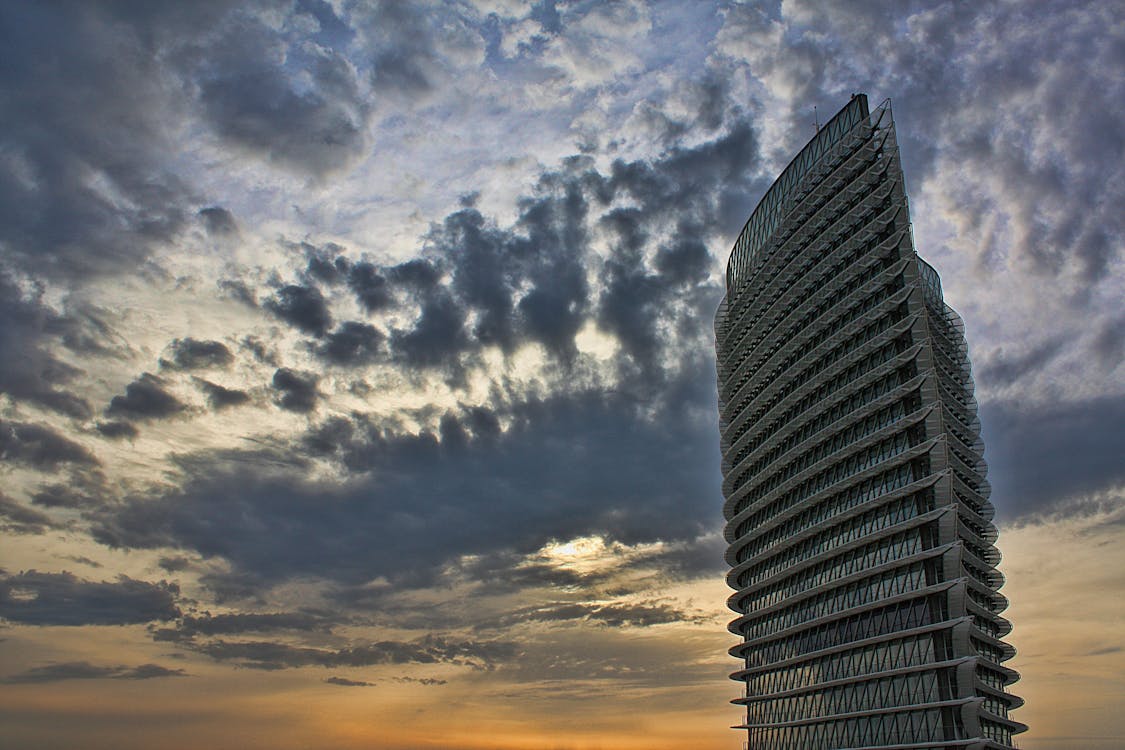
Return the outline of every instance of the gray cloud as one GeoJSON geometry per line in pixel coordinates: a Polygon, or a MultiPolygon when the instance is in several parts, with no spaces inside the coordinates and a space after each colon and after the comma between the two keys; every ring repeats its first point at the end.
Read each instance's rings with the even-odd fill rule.
{"type": "Polygon", "coordinates": [[[354,9],[354,20],[358,32],[372,51],[370,81],[376,92],[402,100],[417,101],[433,90],[437,84],[448,80],[459,63],[483,50],[484,41],[477,30],[469,28],[453,8],[445,8],[440,14],[427,13],[424,8],[402,3],[379,3],[354,9]]]}
{"type": "Polygon", "coordinates": [[[287,368],[278,368],[275,372],[271,382],[272,387],[279,393],[277,403],[283,409],[300,413],[309,413],[315,409],[319,394],[317,388],[318,376],[312,373],[300,372],[287,368]]]}
{"type": "Polygon", "coordinates": [[[1001,521],[1034,518],[1063,508],[1077,496],[1090,495],[1120,487],[1125,481],[1125,430],[1125,397],[1104,396],[1091,399],[1029,407],[1013,402],[984,403],[981,410],[993,496],[1001,521]]]}
{"type": "Polygon", "coordinates": [[[318,337],[323,336],[333,321],[325,300],[319,289],[314,286],[288,285],[280,289],[264,303],[264,307],[282,320],[304,332],[318,337]]]}
{"type": "Polygon", "coordinates": [[[329,631],[332,623],[322,615],[297,612],[247,613],[243,612],[214,615],[207,613],[196,615],[184,615],[174,628],[163,628],[154,630],[154,639],[162,641],[178,641],[189,640],[197,636],[208,636],[281,631],[329,631]]]}
{"type": "Polygon", "coordinates": [[[77,418],[89,418],[92,409],[86,400],[63,389],[80,372],[52,353],[47,345],[52,335],[74,327],[72,323],[46,306],[36,297],[25,297],[13,279],[0,267],[0,338],[0,392],[62,414],[77,418]]]}
{"type": "Polygon", "coordinates": [[[336,667],[357,667],[396,664],[432,664],[445,663],[469,667],[478,670],[490,670],[499,662],[508,661],[516,652],[514,645],[505,641],[487,641],[455,640],[431,634],[412,641],[380,641],[336,649],[312,648],[271,641],[237,641],[211,640],[191,644],[191,648],[218,661],[231,661],[245,667],[267,670],[274,670],[307,666],[336,667]]]}
{"type": "Polygon", "coordinates": [[[336,676],[332,676],[324,679],[323,682],[334,685],[348,687],[366,687],[375,686],[376,683],[352,680],[336,676]]]}
{"type": "Polygon", "coordinates": [[[465,312],[448,294],[437,294],[423,304],[420,316],[411,329],[393,331],[390,340],[391,349],[406,365],[416,367],[455,366],[457,355],[469,347],[469,341],[464,330],[465,312]]]}
{"type": "Polygon", "coordinates": [[[0,529],[13,534],[41,534],[48,530],[59,526],[49,516],[39,511],[25,506],[5,495],[0,494],[0,529]]]}
{"type": "Polygon", "coordinates": [[[33,494],[32,499],[33,504],[48,508],[81,508],[92,504],[91,498],[80,489],[69,484],[53,483],[43,485],[33,494]]]}
{"type": "Polygon", "coordinates": [[[602,604],[584,602],[555,602],[518,609],[491,623],[487,623],[484,627],[509,627],[514,624],[531,621],[550,622],[565,622],[584,621],[597,623],[610,627],[647,627],[678,622],[699,622],[708,619],[697,613],[690,613],[667,602],[655,601],[602,604]]]}
{"type": "Polygon", "coordinates": [[[348,285],[364,308],[369,312],[374,312],[387,308],[392,302],[386,280],[372,263],[362,262],[356,264],[349,270],[347,280],[348,285]]]}
{"type": "Polygon", "coordinates": [[[219,237],[231,237],[238,234],[238,224],[233,214],[228,210],[220,206],[211,206],[199,210],[197,214],[201,219],[209,234],[219,237]]]}
{"type": "Polygon", "coordinates": [[[306,242],[301,242],[300,247],[304,251],[307,261],[305,272],[308,276],[325,283],[333,284],[337,283],[347,276],[351,267],[350,261],[338,254],[345,249],[335,243],[328,242],[322,247],[318,247],[306,242]]]}
{"type": "Polygon", "coordinates": [[[354,67],[340,52],[315,44],[287,44],[285,38],[247,14],[234,16],[222,35],[206,50],[196,76],[203,116],[217,133],[232,143],[282,166],[320,177],[350,164],[366,150],[369,140],[367,130],[370,105],[354,67]],[[308,78],[310,85],[303,85],[293,68],[308,78]]]}
{"type": "Polygon", "coordinates": [[[87,449],[46,426],[32,423],[9,422],[0,420],[0,459],[22,463],[41,469],[54,468],[62,464],[95,465],[99,462],[87,449]]]}
{"type": "Polygon", "coordinates": [[[515,404],[503,416],[512,426],[496,435],[492,421],[479,415],[447,419],[440,438],[432,434],[395,434],[365,420],[335,417],[310,430],[304,449],[312,456],[329,457],[349,470],[354,480],[345,488],[312,483],[269,462],[269,472],[253,470],[257,460],[222,461],[220,456],[203,455],[183,468],[190,479],[180,491],[103,509],[93,531],[98,541],[120,547],[176,547],[229,560],[235,570],[265,581],[312,574],[345,583],[362,583],[380,575],[421,583],[431,579],[446,559],[510,548],[527,554],[552,539],[602,533],[629,543],[658,540],[693,540],[719,522],[717,429],[711,406],[713,384],[676,391],[683,398],[652,413],[626,396],[588,393],[515,404]]]}
{"type": "Polygon", "coordinates": [[[104,414],[109,417],[120,417],[145,420],[167,418],[183,411],[186,407],[182,402],[165,389],[165,382],[162,378],[146,372],[134,381],[128,384],[124,395],[113,396],[104,414]]]}
{"type": "Polygon", "coordinates": [[[190,370],[206,368],[220,368],[228,366],[234,358],[228,347],[220,341],[208,340],[199,340],[188,337],[181,339],[175,339],[169,345],[169,359],[160,359],[161,367],[176,370],[190,370]]]}
{"type": "Polygon", "coordinates": [[[153,244],[173,237],[185,221],[183,209],[190,192],[163,162],[172,149],[163,117],[175,107],[150,41],[136,25],[119,22],[108,9],[82,4],[9,6],[0,11],[0,68],[6,72],[2,108],[9,113],[0,143],[6,166],[0,170],[0,243],[5,247],[8,260],[34,272],[54,277],[80,278],[87,273],[105,273],[133,266],[146,257],[153,244]],[[42,49],[55,49],[51,66],[38,65],[42,49]]]}
{"type": "Polygon", "coordinates": [[[181,614],[175,602],[179,592],[175,585],[163,582],[156,584],[121,576],[115,581],[88,581],[67,573],[42,573],[32,570],[0,578],[0,617],[22,624],[75,626],[90,625],[121,625],[173,619],[181,614]]]}
{"type": "Polygon", "coordinates": [[[98,679],[143,680],[164,677],[177,677],[188,676],[184,669],[173,669],[150,663],[140,665],[135,667],[95,665],[84,661],[57,663],[32,668],[5,678],[1,681],[10,684],[24,684],[47,683],[79,679],[98,679]]]}
{"type": "Polygon", "coordinates": [[[337,329],[326,335],[315,350],[318,355],[332,363],[349,366],[357,366],[371,363],[379,359],[382,352],[382,345],[386,336],[372,325],[356,321],[347,321],[339,325],[337,329]]]}
{"type": "Polygon", "coordinates": [[[250,402],[250,396],[246,391],[228,388],[204,379],[196,378],[195,383],[207,394],[208,404],[216,411],[250,402]]]}
{"type": "Polygon", "coordinates": [[[111,439],[134,438],[139,434],[139,430],[133,425],[126,421],[101,421],[96,423],[96,429],[103,436],[111,439]]]}

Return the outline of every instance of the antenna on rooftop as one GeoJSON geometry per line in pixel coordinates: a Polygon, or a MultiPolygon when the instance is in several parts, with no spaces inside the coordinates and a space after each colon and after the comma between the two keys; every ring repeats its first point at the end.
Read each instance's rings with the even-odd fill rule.
{"type": "Polygon", "coordinates": [[[818,106],[814,105],[814,121],[816,132],[819,133],[820,126],[817,111],[817,107],[818,106]]]}

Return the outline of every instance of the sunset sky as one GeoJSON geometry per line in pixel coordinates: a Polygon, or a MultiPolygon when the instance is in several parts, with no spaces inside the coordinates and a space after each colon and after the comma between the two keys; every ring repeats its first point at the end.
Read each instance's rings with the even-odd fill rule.
{"type": "Polygon", "coordinates": [[[941,272],[947,301],[964,317],[981,410],[1019,671],[1027,750],[1111,750],[1125,746],[1125,85],[1125,15],[1119,2],[539,2],[41,2],[0,0],[0,745],[6,749],[369,748],[392,750],[735,750],[742,747],[726,610],[712,322],[728,252],[747,215],[785,163],[855,91],[893,101],[918,251],[941,272]]]}

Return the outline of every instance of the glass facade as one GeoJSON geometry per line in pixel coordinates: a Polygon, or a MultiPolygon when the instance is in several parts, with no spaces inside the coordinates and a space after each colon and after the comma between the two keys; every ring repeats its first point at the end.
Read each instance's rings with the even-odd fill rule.
{"type": "Polygon", "coordinates": [[[1001,574],[973,390],[961,319],[943,302],[939,275],[915,254],[889,101],[871,111],[865,96],[857,94],[802,150],[764,197],[735,243],[727,269],[727,292],[715,319],[727,531],[731,607],[738,615],[729,628],[743,640],[731,651],[743,664],[731,677],[743,683],[748,750],[831,750],[843,748],[1006,748],[1025,727],[1008,716],[1022,701],[1007,691],[1019,676],[1002,663],[1011,658],[1001,574]]]}

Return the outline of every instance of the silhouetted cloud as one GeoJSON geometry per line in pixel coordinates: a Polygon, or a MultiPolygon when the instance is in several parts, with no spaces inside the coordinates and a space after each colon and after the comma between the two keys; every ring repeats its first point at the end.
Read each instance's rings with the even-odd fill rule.
{"type": "Polygon", "coordinates": [[[154,629],[154,639],[164,641],[181,641],[200,636],[208,636],[279,631],[326,631],[331,629],[332,623],[322,615],[297,612],[275,612],[271,613],[242,613],[186,615],[172,628],[154,629]]]}
{"type": "Polygon", "coordinates": [[[348,285],[362,306],[369,312],[374,312],[387,308],[392,302],[386,280],[372,263],[362,262],[356,264],[349,270],[347,280],[348,285]]]}
{"type": "Polygon", "coordinates": [[[377,683],[352,680],[336,676],[332,676],[324,679],[323,682],[334,685],[349,687],[368,687],[373,686],[377,683]]]}
{"type": "Polygon", "coordinates": [[[139,433],[138,429],[133,425],[126,421],[100,421],[96,423],[96,430],[102,435],[110,439],[135,438],[139,433]]]}
{"type": "Polygon", "coordinates": [[[113,396],[104,414],[109,417],[120,417],[145,420],[167,418],[185,410],[185,405],[165,388],[165,382],[162,378],[146,372],[134,381],[128,384],[124,395],[113,396]]]}
{"type": "Polygon", "coordinates": [[[356,321],[347,321],[339,325],[337,329],[327,335],[315,350],[318,355],[333,363],[350,366],[369,364],[377,360],[380,356],[385,335],[372,325],[356,321]]]}
{"type": "Polygon", "coordinates": [[[183,669],[173,669],[150,663],[134,667],[118,666],[102,666],[83,661],[58,663],[32,668],[5,678],[1,681],[10,684],[22,684],[49,683],[67,680],[88,679],[142,680],[165,677],[180,677],[188,675],[183,669]]]}
{"type": "Polygon", "coordinates": [[[69,573],[42,573],[31,570],[0,578],[0,616],[10,621],[27,624],[75,626],[90,625],[122,625],[174,619],[181,614],[176,602],[179,591],[176,585],[163,582],[155,584],[121,576],[115,581],[87,581],[69,573]]]}
{"type": "Polygon", "coordinates": [[[412,329],[393,331],[390,341],[391,349],[406,365],[420,367],[449,366],[454,365],[458,354],[468,348],[469,341],[464,331],[465,313],[448,294],[438,294],[423,303],[421,314],[412,329]]]}
{"type": "Polygon", "coordinates": [[[207,395],[208,403],[212,409],[219,410],[244,404],[250,401],[250,396],[246,391],[228,388],[204,379],[198,378],[194,381],[207,395]]]}
{"type": "Polygon", "coordinates": [[[49,516],[41,512],[23,505],[6,495],[0,494],[0,529],[8,533],[17,534],[39,534],[58,526],[49,516]]]}
{"type": "Polygon", "coordinates": [[[220,341],[208,340],[197,340],[189,337],[173,340],[169,345],[169,359],[161,359],[160,363],[162,367],[175,370],[191,370],[204,368],[225,367],[234,361],[233,355],[227,346],[220,341]]]}
{"type": "Polygon", "coordinates": [[[11,422],[0,420],[0,457],[7,461],[22,463],[41,469],[56,467],[61,464],[96,465],[97,461],[93,454],[79,444],[66,438],[47,426],[31,423],[11,422]]]}
{"type": "Polygon", "coordinates": [[[278,368],[275,372],[271,383],[272,387],[279,392],[278,405],[287,410],[302,413],[307,413],[315,410],[318,397],[317,384],[318,378],[314,373],[300,372],[287,368],[278,368]]]}
{"type": "Polygon", "coordinates": [[[270,641],[235,641],[213,640],[192,643],[188,647],[219,661],[231,661],[250,668],[272,670],[309,666],[334,667],[356,667],[395,664],[435,664],[444,663],[465,666],[478,670],[490,670],[498,663],[511,659],[516,653],[514,644],[505,641],[493,640],[481,641],[452,639],[431,634],[411,641],[378,641],[337,649],[305,647],[270,641]]]}
{"type": "Polygon", "coordinates": [[[346,277],[351,269],[351,262],[340,254],[345,248],[330,242],[318,247],[306,242],[302,242],[299,247],[304,251],[307,262],[305,273],[317,280],[330,284],[337,283],[346,277]]]}
{"type": "Polygon", "coordinates": [[[532,551],[552,539],[601,534],[626,542],[694,540],[718,521],[718,433],[710,406],[714,385],[680,391],[683,400],[663,405],[639,405],[626,396],[585,393],[515,404],[501,415],[510,427],[496,435],[491,419],[466,415],[465,424],[445,427],[441,441],[434,434],[395,434],[365,420],[335,417],[312,429],[302,446],[311,456],[328,457],[349,469],[353,479],[346,488],[306,480],[303,470],[258,472],[253,459],[225,462],[211,454],[183,467],[189,479],[181,489],[104,509],[95,525],[95,539],[119,547],[172,547],[225,558],[237,570],[268,581],[309,574],[347,583],[360,583],[380,574],[395,579],[429,580],[448,559],[506,549],[532,551]]]}
{"type": "Polygon", "coordinates": [[[313,286],[288,285],[278,290],[271,298],[267,299],[263,306],[282,320],[304,332],[317,336],[323,336],[331,324],[332,318],[323,296],[318,288],[313,286]]]}
{"type": "Polygon", "coordinates": [[[38,506],[49,508],[83,508],[92,504],[91,498],[79,488],[70,484],[50,483],[42,486],[32,494],[32,503],[38,506]]]}

